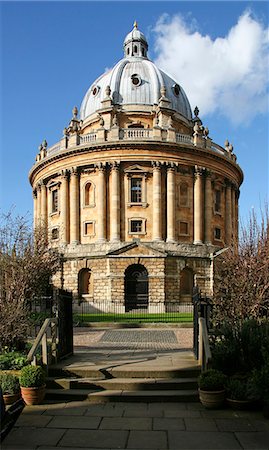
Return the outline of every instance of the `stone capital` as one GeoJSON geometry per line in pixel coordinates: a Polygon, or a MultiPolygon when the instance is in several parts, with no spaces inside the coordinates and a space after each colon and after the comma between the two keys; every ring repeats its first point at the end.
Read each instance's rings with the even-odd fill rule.
{"type": "Polygon", "coordinates": [[[78,168],[76,167],[71,167],[71,172],[70,170],[71,176],[78,176],[79,174],[78,168]]]}
{"type": "Polygon", "coordinates": [[[62,178],[67,179],[69,178],[69,171],[66,169],[65,169],[61,171],[61,174],[62,178]]]}
{"type": "Polygon", "coordinates": [[[195,177],[202,176],[203,176],[205,172],[205,168],[203,167],[197,166],[197,164],[194,168],[194,173],[195,177]]]}
{"type": "Polygon", "coordinates": [[[173,162],[169,163],[167,165],[167,172],[175,172],[176,168],[176,164],[173,162]]]}
{"type": "Polygon", "coordinates": [[[119,171],[120,167],[120,162],[118,161],[114,161],[110,164],[111,170],[119,171]]]}
{"type": "Polygon", "coordinates": [[[156,170],[157,171],[161,170],[161,167],[162,163],[158,161],[152,161],[153,172],[154,171],[156,170]]]}

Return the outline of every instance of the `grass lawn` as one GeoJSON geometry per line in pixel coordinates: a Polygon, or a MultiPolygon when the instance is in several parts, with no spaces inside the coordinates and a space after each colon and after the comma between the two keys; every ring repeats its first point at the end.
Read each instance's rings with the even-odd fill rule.
{"type": "Polygon", "coordinates": [[[163,322],[168,323],[187,323],[193,321],[193,313],[162,313],[158,314],[142,313],[135,313],[130,313],[117,314],[109,313],[99,313],[74,314],[73,318],[74,322],[78,321],[79,322],[110,322],[133,323],[159,323],[163,322]]]}

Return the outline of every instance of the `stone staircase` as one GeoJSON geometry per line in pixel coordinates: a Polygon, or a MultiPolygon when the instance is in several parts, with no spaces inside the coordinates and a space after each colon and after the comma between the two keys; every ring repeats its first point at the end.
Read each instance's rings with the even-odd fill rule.
{"type": "Polygon", "coordinates": [[[200,368],[192,352],[182,352],[175,360],[169,363],[163,357],[153,361],[148,360],[134,362],[109,366],[98,366],[77,360],[73,360],[50,367],[47,383],[47,389],[46,398],[52,400],[83,400],[87,399],[91,402],[98,403],[117,401],[128,402],[185,402],[198,400],[197,378],[200,372],[200,368]]]}

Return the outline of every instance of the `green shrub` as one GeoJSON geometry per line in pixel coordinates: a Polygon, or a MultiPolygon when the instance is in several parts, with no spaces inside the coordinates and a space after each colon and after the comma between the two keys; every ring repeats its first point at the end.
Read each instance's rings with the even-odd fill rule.
{"type": "Polygon", "coordinates": [[[20,381],[20,385],[23,387],[39,387],[44,385],[45,384],[46,376],[45,371],[39,366],[38,366],[29,365],[22,368],[19,381],[20,381]]]}
{"type": "Polygon", "coordinates": [[[256,399],[260,399],[268,401],[269,399],[269,357],[268,359],[264,365],[259,369],[254,369],[251,374],[250,379],[250,385],[248,388],[249,394],[252,398],[256,399]]]}
{"type": "Polygon", "coordinates": [[[2,374],[0,374],[0,386],[2,390],[3,394],[15,394],[20,392],[20,386],[18,377],[10,374],[4,373],[2,374]]]}
{"type": "Polygon", "coordinates": [[[230,378],[227,383],[226,389],[227,391],[227,398],[234,400],[246,400],[249,398],[248,393],[247,385],[247,381],[246,379],[238,378],[230,378]]]}
{"type": "Polygon", "coordinates": [[[200,389],[206,391],[217,391],[222,390],[226,387],[225,386],[227,378],[223,373],[217,370],[211,369],[209,369],[209,370],[202,372],[200,376],[199,375],[198,384],[200,389]]]}
{"type": "Polygon", "coordinates": [[[212,361],[212,367],[217,370],[221,370],[226,374],[230,376],[240,372],[245,373],[250,372],[255,368],[260,368],[264,365],[266,360],[269,356],[269,320],[260,321],[249,319],[237,326],[227,325],[223,325],[220,329],[216,331],[211,339],[212,361]]]}
{"type": "Polygon", "coordinates": [[[18,370],[20,369],[27,364],[27,356],[19,352],[15,351],[11,351],[11,352],[4,353],[0,355],[0,370],[18,370]]]}

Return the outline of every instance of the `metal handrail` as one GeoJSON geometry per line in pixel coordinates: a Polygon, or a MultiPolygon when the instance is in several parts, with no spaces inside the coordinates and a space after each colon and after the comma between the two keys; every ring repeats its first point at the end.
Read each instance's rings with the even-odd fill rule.
{"type": "Polygon", "coordinates": [[[199,350],[198,354],[199,364],[201,365],[202,371],[206,370],[210,361],[212,357],[209,341],[208,333],[205,318],[199,317],[198,321],[199,323],[199,350]]]}
{"type": "Polygon", "coordinates": [[[49,363],[48,346],[48,339],[47,332],[50,327],[51,329],[51,354],[56,363],[57,357],[57,330],[58,318],[46,318],[38,334],[35,339],[34,343],[27,356],[27,360],[33,365],[37,365],[37,359],[36,354],[39,346],[41,343],[42,353],[42,362],[47,368],[49,363]]]}

